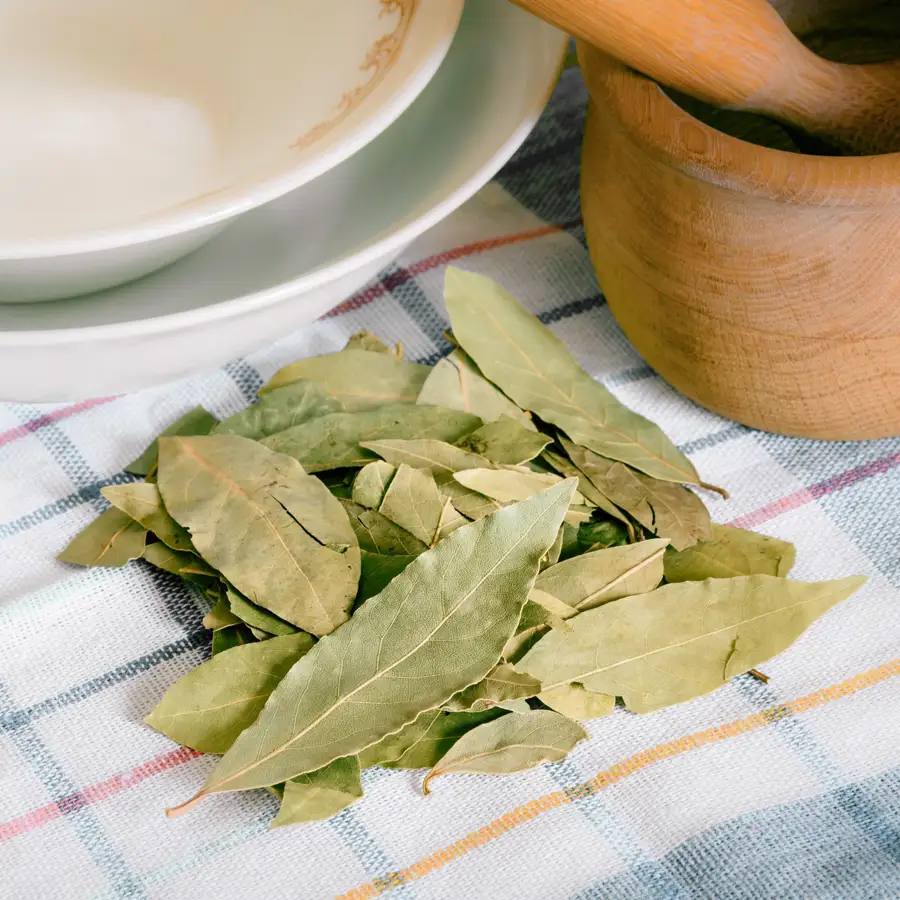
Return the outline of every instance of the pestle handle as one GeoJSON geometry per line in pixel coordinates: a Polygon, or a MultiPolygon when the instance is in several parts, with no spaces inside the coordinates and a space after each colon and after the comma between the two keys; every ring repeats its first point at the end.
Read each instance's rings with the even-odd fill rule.
{"type": "Polygon", "coordinates": [[[841,65],[824,60],[804,47],[766,0],[514,0],[518,4],[569,33],[597,47],[635,69],[672,88],[718,106],[762,112],[833,141],[846,148],[865,153],[897,150],[900,139],[900,71],[894,63],[866,66],[841,65]]]}

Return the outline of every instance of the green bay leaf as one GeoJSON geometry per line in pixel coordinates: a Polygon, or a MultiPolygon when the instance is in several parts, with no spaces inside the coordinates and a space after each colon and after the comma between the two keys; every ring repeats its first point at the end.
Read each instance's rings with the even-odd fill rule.
{"type": "Polygon", "coordinates": [[[201,406],[197,406],[178,419],[158,436],[137,459],[125,467],[125,471],[135,475],[148,476],[156,467],[158,455],[158,438],[173,436],[197,436],[209,434],[218,421],[215,417],[201,406]]]}
{"type": "Polygon", "coordinates": [[[711,540],[700,542],[680,552],[670,548],[665,554],[665,575],[667,582],[700,581],[709,578],[725,578],[743,575],[765,574],[784,578],[793,566],[796,554],[794,544],[742,529],[713,524],[711,540]]]}
{"type": "Polygon", "coordinates": [[[298,629],[267,610],[254,604],[230,586],[227,590],[227,601],[231,614],[252,629],[263,631],[271,635],[289,635],[297,633],[298,629]]]}
{"type": "Polygon", "coordinates": [[[362,561],[360,583],[356,601],[357,605],[378,594],[416,558],[412,555],[384,555],[373,553],[364,550],[360,552],[362,561]]]}
{"type": "Polygon", "coordinates": [[[360,445],[379,439],[424,437],[453,442],[480,426],[482,421],[467,413],[430,406],[408,406],[393,404],[358,412],[339,413],[323,416],[264,439],[263,443],[269,448],[296,458],[309,473],[347,467],[360,467],[376,459],[375,453],[360,445]]]}
{"type": "Polygon", "coordinates": [[[358,543],[342,505],[319,480],[307,475],[296,461],[240,436],[218,435],[193,438],[165,438],[160,441],[159,487],[169,514],[190,531],[197,552],[252,602],[301,629],[316,635],[328,634],[347,619],[357,591],[359,572],[358,543]]]}
{"type": "Polygon", "coordinates": [[[440,706],[461,690],[485,677],[498,662],[503,646],[514,631],[544,555],[554,539],[574,489],[574,482],[567,482],[454,532],[429,551],[419,556],[378,595],[365,602],[346,625],[317,643],[311,652],[295,665],[272,695],[256,723],[245,731],[215,768],[198,794],[172,814],[182,813],[207,794],[272,785],[325,766],[336,758],[354,755],[415,720],[422,712],[440,706]]]}
{"type": "Polygon", "coordinates": [[[281,793],[281,807],[272,824],[271,829],[329,819],[358,800],[363,796],[359,762],[356,757],[346,757],[337,760],[317,771],[300,776],[285,783],[281,793]]]}
{"type": "Polygon", "coordinates": [[[308,381],[299,381],[268,392],[257,402],[217,424],[212,430],[211,434],[230,434],[258,440],[288,429],[320,416],[341,411],[342,407],[339,401],[329,395],[319,383],[308,381]]]}
{"type": "Polygon", "coordinates": [[[414,404],[431,369],[427,366],[401,360],[392,355],[363,349],[349,348],[338,352],[311,357],[294,363],[279,370],[261,390],[261,394],[300,380],[317,382],[348,411],[363,410],[389,404],[414,404]]]}
{"type": "Polygon", "coordinates": [[[255,644],[256,638],[247,626],[242,624],[218,629],[213,634],[211,651],[213,658],[228,650],[241,646],[255,644]]]}
{"type": "Polygon", "coordinates": [[[445,300],[455,337],[488,379],[520,406],[563,430],[575,442],[662,480],[678,482],[700,483],[695,468],[655,424],[628,409],[580,366],[562,342],[510,294],[488,278],[451,267],[446,270],[445,300]]]}
{"type": "Polygon", "coordinates": [[[538,457],[553,440],[549,437],[539,432],[525,428],[521,423],[503,415],[498,421],[488,421],[485,425],[463,438],[460,443],[461,447],[481,456],[498,465],[521,465],[538,457]]]}
{"type": "Polygon", "coordinates": [[[819,616],[857,590],[866,580],[860,577],[820,583],[793,582],[764,575],[666,585],[651,592],[617,600],[580,614],[570,621],[570,633],[550,631],[517,663],[517,669],[540,680],[546,691],[576,681],[589,690],[622,697],[628,709],[641,714],[706,694],[721,686],[733,675],[748,671],[788,648],[819,616]]]}
{"type": "Polygon", "coordinates": [[[430,371],[417,400],[419,404],[435,405],[472,413],[486,422],[496,421],[505,416],[518,422],[525,428],[534,430],[534,425],[529,416],[484,377],[472,359],[458,347],[435,365],[430,371]]]}
{"type": "Polygon", "coordinates": [[[56,556],[62,562],[85,567],[122,567],[130,561],[141,557],[145,548],[147,536],[147,530],[131,517],[118,509],[114,508],[105,511],[75,536],[62,552],[56,556]]]}
{"type": "Polygon", "coordinates": [[[154,728],[178,743],[206,753],[222,754],[229,749],[242,731],[255,721],[269,696],[287,672],[313,645],[312,638],[306,633],[273,638],[260,643],[247,643],[219,653],[184,676],[171,687],[145,721],[154,728]]]}
{"type": "Polygon", "coordinates": [[[543,710],[524,713],[509,713],[496,720],[477,727],[460,738],[447,753],[431,770],[425,780],[423,790],[427,794],[434,778],[449,774],[478,774],[483,775],[506,774],[524,771],[548,762],[556,762],[566,757],[579,741],[587,739],[588,735],[577,723],[556,712],[543,710]]]}
{"type": "Polygon", "coordinates": [[[658,587],[662,580],[664,560],[668,542],[661,538],[629,545],[587,552],[544,570],[537,579],[536,588],[553,596],[566,605],[582,611],[623,597],[650,591],[658,587]]]}
{"type": "Polygon", "coordinates": [[[193,553],[193,546],[189,533],[171,517],[165,507],[157,485],[146,481],[128,484],[108,486],[101,489],[102,496],[118,509],[152,533],[161,541],[173,550],[193,553]]]}

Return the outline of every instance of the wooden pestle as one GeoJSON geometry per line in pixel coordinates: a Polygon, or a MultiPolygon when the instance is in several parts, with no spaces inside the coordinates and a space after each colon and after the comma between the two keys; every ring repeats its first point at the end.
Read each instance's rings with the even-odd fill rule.
{"type": "Polygon", "coordinates": [[[515,0],[519,5],[665,85],[720,107],[758,112],[798,127],[847,151],[864,155],[900,151],[900,63],[845,65],[826,61],[803,46],[766,0],[515,0]]]}

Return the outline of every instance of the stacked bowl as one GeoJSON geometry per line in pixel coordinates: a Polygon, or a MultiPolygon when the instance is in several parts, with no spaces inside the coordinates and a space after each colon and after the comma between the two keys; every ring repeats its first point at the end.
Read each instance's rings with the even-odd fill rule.
{"type": "Polygon", "coordinates": [[[209,369],[257,348],[315,319],[366,283],[412,241],[463,203],[494,175],[531,131],[555,84],[568,43],[564,35],[503,0],[426,0],[343,0],[339,5],[300,0],[157,0],[151,5],[125,0],[23,0],[0,6],[0,113],[6,126],[0,150],[0,399],[36,402],[65,400],[131,390],[209,369]]]}

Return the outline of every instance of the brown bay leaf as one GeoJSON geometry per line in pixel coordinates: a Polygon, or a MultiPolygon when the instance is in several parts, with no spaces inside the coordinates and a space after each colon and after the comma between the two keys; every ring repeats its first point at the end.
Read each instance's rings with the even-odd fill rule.
{"type": "Polygon", "coordinates": [[[589,690],[621,697],[630,711],[645,713],[708,693],[723,685],[733,675],[748,671],[787,649],[818,617],[856,591],[865,581],[864,577],[817,583],[794,582],[763,575],[666,585],[653,591],[607,603],[571,619],[569,633],[551,631],[539,640],[515,667],[539,680],[547,691],[575,681],[589,690]]]}
{"type": "Polygon", "coordinates": [[[358,472],[354,480],[351,495],[353,502],[367,508],[378,509],[397,470],[393,465],[382,460],[377,460],[362,467],[358,472]]]}
{"type": "Polygon", "coordinates": [[[451,267],[446,272],[445,300],[455,337],[485,375],[520,407],[532,412],[565,432],[572,440],[612,459],[619,460],[656,478],[679,483],[701,483],[693,465],[655,424],[628,409],[581,367],[561,341],[507,291],[485,277],[451,267]]]}
{"type": "Polygon", "coordinates": [[[160,441],[159,487],[169,514],[190,531],[196,550],[252,602],[301,629],[317,635],[327,634],[347,619],[356,594],[359,575],[359,552],[357,540],[342,505],[319,480],[307,475],[294,459],[271,451],[259,443],[232,434],[192,438],[165,438],[160,441]]]}
{"type": "Polygon", "coordinates": [[[140,476],[147,476],[156,468],[158,453],[158,438],[173,436],[197,436],[209,434],[218,421],[215,417],[201,406],[197,406],[185,414],[160,434],[136,460],[126,466],[124,470],[129,473],[140,476]]]}
{"type": "Polygon", "coordinates": [[[550,437],[539,432],[525,428],[521,423],[503,415],[498,421],[488,421],[485,425],[463,438],[459,446],[481,456],[498,465],[522,465],[539,456],[552,441],[550,437]]]}
{"type": "Polygon", "coordinates": [[[428,546],[433,546],[443,524],[445,501],[430,473],[402,464],[398,467],[385,494],[379,510],[382,515],[414,536],[428,546]]]}
{"type": "Polygon", "coordinates": [[[662,538],[667,538],[676,550],[683,550],[699,541],[710,540],[712,533],[709,512],[697,494],[682,486],[651,478],[624,465],[604,458],[583,447],[572,447],[571,454],[573,460],[601,492],[648,530],[662,538]]]}
{"type": "Polygon", "coordinates": [[[431,782],[437,777],[449,774],[505,774],[524,771],[548,762],[556,762],[566,757],[579,741],[587,739],[588,735],[577,723],[556,712],[539,710],[526,713],[510,713],[474,729],[462,736],[428,774],[423,785],[424,793],[429,793],[431,782]]]}
{"type": "Polygon", "coordinates": [[[238,413],[229,417],[216,425],[209,433],[216,434],[231,434],[259,440],[323,415],[343,411],[340,402],[328,394],[320,383],[308,381],[298,381],[263,395],[260,400],[238,413]]]}
{"type": "Polygon", "coordinates": [[[620,598],[653,590],[662,582],[664,560],[668,542],[662,538],[624,546],[587,552],[544,570],[537,579],[536,588],[553,596],[570,608],[583,611],[620,598]]]}
{"type": "Polygon", "coordinates": [[[531,418],[489,381],[484,377],[472,359],[457,347],[446,357],[442,359],[431,369],[416,403],[441,406],[472,413],[486,422],[492,422],[506,416],[520,423],[525,428],[535,430],[531,418]]]}
{"type": "Polygon", "coordinates": [[[169,814],[185,812],[207,794],[269,786],[317,770],[338,758],[356,754],[415,720],[423,712],[437,707],[468,686],[482,679],[493,669],[508,638],[513,634],[542,557],[553,542],[574,489],[574,482],[564,482],[530,499],[459,529],[408,565],[380,594],[361,605],[348,624],[323,639],[295,665],[273,693],[256,723],[244,731],[193,798],[169,814]]]}
{"type": "Polygon", "coordinates": [[[376,459],[375,453],[360,445],[373,441],[390,438],[430,438],[451,442],[459,439],[481,425],[481,420],[467,413],[430,406],[408,406],[394,404],[357,412],[337,413],[323,416],[264,439],[265,446],[297,459],[309,473],[347,467],[360,467],[376,459]]]}
{"type": "Polygon", "coordinates": [[[193,546],[189,533],[173,519],[165,508],[157,485],[146,482],[129,483],[101,488],[101,494],[116,508],[123,512],[173,550],[193,553],[193,546]]]}
{"type": "Polygon", "coordinates": [[[285,783],[281,791],[281,807],[271,826],[272,829],[298,824],[329,819],[358,800],[363,796],[359,760],[355,757],[347,757],[336,760],[318,771],[299,776],[285,783]]]}
{"type": "Polygon", "coordinates": [[[348,411],[364,410],[387,404],[414,404],[431,369],[427,366],[401,360],[392,355],[363,349],[349,348],[338,352],[311,357],[294,363],[279,370],[261,390],[261,394],[300,380],[317,382],[348,411]]]}
{"type": "Polygon", "coordinates": [[[709,578],[725,578],[743,575],[765,574],[780,577],[786,577],[795,562],[796,551],[793,544],[742,529],[713,524],[711,540],[700,542],[681,552],[670,549],[665,553],[665,575],[667,582],[700,581],[709,578]]]}
{"type": "Polygon", "coordinates": [[[75,536],[62,552],[56,556],[62,562],[85,567],[122,567],[130,561],[141,557],[145,548],[147,536],[147,530],[131,517],[118,509],[112,508],[104,512],[75,536]]]}
{"type": "Polygon", "coordinates": [[[178,743],[206,753],[222,754],[228,750],[243,730],[255,721],[270,694],[293,665],[312,648],[314,640],[308,635],[300,633],[236,647],[219,653],[184,676],[171,687],[145,721],[154,728],[178,743]]]}

